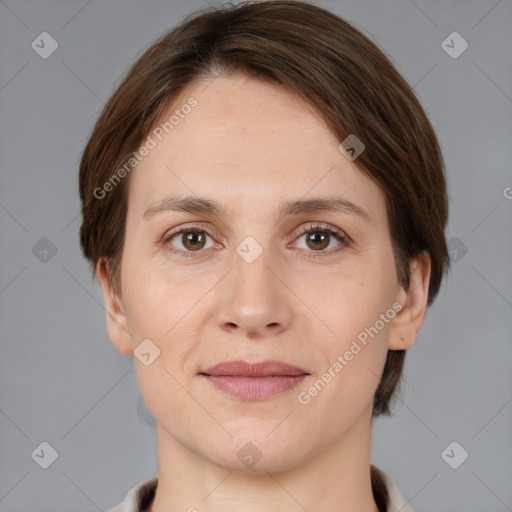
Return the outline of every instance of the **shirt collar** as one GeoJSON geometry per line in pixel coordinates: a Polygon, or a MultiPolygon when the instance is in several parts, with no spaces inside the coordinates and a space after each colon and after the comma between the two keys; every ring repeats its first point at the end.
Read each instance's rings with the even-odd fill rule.
{"type": "MultiPolygon", "coordinates": [[[[158,482],[158,477],[155,476],[140,483],[131,489],[127,494],[123,502],[116,507],[108,512],[143,512],[151,502],[153,500],[158,482]]],[[[381,470],[385,480],[389,496],[389,502],[387,512],[413,512],[400,493],[397,487],[391,478],[381,470]]]]}

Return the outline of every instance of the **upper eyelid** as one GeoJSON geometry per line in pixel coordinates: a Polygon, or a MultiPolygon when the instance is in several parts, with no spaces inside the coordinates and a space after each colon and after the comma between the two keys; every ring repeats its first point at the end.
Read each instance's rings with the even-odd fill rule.
{"type": "Polygon", "coordinates": [[[192,224],[185,224],[172,229],[166,232],[162,238],[167,240],[169,237],[173,237],[187,230],[191,231],[195,230],[198,231],[202,231],[206,233],[211,236],[213,236],[214,230],[200,225],[192,224]]]}

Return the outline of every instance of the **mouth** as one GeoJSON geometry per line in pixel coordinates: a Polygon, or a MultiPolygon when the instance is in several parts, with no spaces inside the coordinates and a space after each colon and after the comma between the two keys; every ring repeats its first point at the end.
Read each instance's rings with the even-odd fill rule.
{"type": "Polygon", "coordinates": [[[294,389],[310,374],[304,370],[279,361],[270,360],[259,363],[251,363],[241,360],[223,362],[209,368],[199,374],[204,377],[216,388],[243,400],[259,400],[269,398],[290,390],[294,389]]]}

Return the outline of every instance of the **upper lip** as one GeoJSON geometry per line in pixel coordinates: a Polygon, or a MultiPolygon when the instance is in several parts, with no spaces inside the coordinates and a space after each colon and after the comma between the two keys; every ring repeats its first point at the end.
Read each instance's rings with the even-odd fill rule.
{"type": "Polygon", "coordinates": [[[295,376],[309,373],[304,370],[276,360],[269,360],[257,363],[252,363],[241,360],[235,360],[218,363],[201,373],[211,376],[230,376],[253,377],[282,376],[295,376]]]}

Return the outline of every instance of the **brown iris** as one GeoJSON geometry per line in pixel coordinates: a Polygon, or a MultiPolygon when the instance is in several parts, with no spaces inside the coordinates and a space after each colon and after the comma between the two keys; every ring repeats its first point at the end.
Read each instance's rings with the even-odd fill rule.
{"type": "Polygon", "coordinates": [[[183,244],[187,249],[195,251],[203,248],[205,244],[205,233],[198,231],[188,231],[182,235],[182,240],[183,244]]]}
{"type": "Polygon", "coordinates": [[[313,242],[313,246],[310,247],[316,249],[323,249],[328,246],[329,241],[330,237],[329,233],[326,231],[314,231],[316,232],[309,233],[307,237],[307,243],[313,242]]]}

